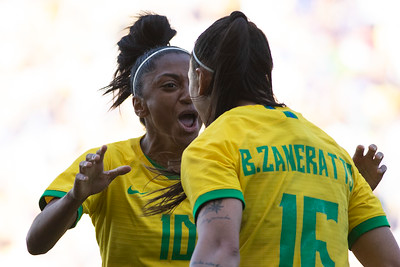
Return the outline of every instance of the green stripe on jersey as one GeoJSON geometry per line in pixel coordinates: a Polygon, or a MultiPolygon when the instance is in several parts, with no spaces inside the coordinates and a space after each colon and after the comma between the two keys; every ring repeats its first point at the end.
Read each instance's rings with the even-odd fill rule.
{"type": "Polygon", "coordinates": [[[245,203],[243,194],[241,191],[234,189],[219,189],[221,190],[216,190],[208,192],[198,197],[195,204],[193,209],[193,213],[195,220],[196,223],[197,219],[197,212],[200,206],[201,206],[205,203],[212,200],[224,198],[235,198],[241,200],[243,204],[243,210],[245,207],[245,203]]]}
{"type": "Polygon", "coordinates": [[[379,216],[367,220],[356,226],[350,233],[348,237],[348,242],[350,250],[352,246],[359,237],[363,234],[367,232],[376,228],[385,226],[390,227],[390,226],[387,220],[386,216],[379,216]]]}

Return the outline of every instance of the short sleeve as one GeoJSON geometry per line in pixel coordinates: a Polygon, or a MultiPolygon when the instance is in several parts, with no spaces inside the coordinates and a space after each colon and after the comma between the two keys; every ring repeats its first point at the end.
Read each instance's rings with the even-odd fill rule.
{"type": "Polygon", "coordinates": [[[379,200],[373,193],[369,185],[355,167],[355,171],[354,186],[350,198],[348,215],[349,223],[349,233],[348,237],[349,249],[361,235],[373,229],[384,226],[389,226],[385,213],[379,200]]]}
{"type": "MultiPolygon", "coordinates": [[[[238,168],[234,145],[225,143],[224,138],[209,138],[207,132],[203,132],[201,138],[195,140],[184,152],[182,158],[182,185],[192,207],[194,217],[196,220],[199,208],[205,203],[211,200],[222,198],[235,198],[241,200],[245,205],[241,184],[238,175],[238,168]]],[[[212,136],[218,136],[217,133],[212,136]]]]}
{"type": "MultiPolygon", "coordinates": [[[[74,184],[75,178],[79,170],[79,163],[86,158],[86,154],[90,153],[94,153],[97,151],[97,147],[93,149],[89,150],[84,153],[80,156],[63,172],[55,178],[52,182],[46,189],[39,200],[39,206],[42,211],[50,201],[55,198],[61,198],[67,194],[72,188],[74,184]]],[[[83,213],[87,213],[88,207],[88,201],[86,201],[78,208],[77,215],[77,219],[72,228],[76,226],[77,223],[80,219],[83,213]]]]}

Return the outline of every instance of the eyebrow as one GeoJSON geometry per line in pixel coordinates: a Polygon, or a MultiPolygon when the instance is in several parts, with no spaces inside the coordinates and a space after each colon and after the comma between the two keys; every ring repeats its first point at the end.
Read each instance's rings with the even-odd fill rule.
{"type": "Polygon", "coordinates": [[[181,76],[174,73],[163,73],[159,75],[154,79],[157,82],[163,78],[166,77],[170,77],[174,79],[179,80],[181,79],[181,76]]]}

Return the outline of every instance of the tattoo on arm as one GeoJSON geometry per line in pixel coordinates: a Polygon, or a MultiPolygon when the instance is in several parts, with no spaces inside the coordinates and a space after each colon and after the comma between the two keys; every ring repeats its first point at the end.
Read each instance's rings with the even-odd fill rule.
{"type": "Polygon", "coordinates": [[[219,199],[211,201],[210,202],[206,204],[204,208],[205,208],[203,215],[204,215],[210,212],[214,212],[218,214],[218,210],[219,212],[224,206],[222,204],[222,199],[219,199]]]}
{"type": "Polygon", "coordinates": [[[224,216],[219,216],[208,218],[203,219],[201,222],[201,224],[206,223],[210,223],[215,220],[231,220],[231,218],[226,215],[224,216]]]}
{"type": "Polygon", "coordinates": [[[198,260],[193,262],[192,261],[191,266],[208,266],[219,267],[223,267],[222,265],[213,263],[211,262],[203,262],[202,260],[198,260]]]}
{"type": "Polygon", "coordinates": [[[207,222],[205,223],[209,223],[215,220],[231,220],[231,219],[228,215],[222,216],[215,216],[207,218],[204,218],[205,215],[211,212],[215,212],[216,214],[224,207],[222,204],[222,199],[219,199],[211,201],[204,206],[204,210],[200,216],[202,217],[202,219],[201,224],[207,222]]]}

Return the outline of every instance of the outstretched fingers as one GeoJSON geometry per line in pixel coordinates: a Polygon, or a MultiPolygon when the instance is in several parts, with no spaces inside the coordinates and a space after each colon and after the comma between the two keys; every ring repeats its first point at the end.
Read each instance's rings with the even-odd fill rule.
{"type": "Polygon", "coordinates": [[[356,165],[358,169],[370,186],[373,191],[381,181],[387,169],[386,165],[379,166],[383,160],[384,154],[381,152],[377,152],[377,147],[374,143],[368,146],[368,150],[364,156],[364,152],[365,148],[361,145],[357,146],[356,150],[353,157],[353,160],[356,165]]]}
{"type": "Polygon", "coordinates": [[[121,175],[123,175],[129,173],[131,171],[131,167],[126,165],[125,166],[121,166],[116,168],[112,170],[107,171],[105,172],[107,175],[110,182],[114,180],[117,177],[121,175]]]}
{"type": "Polygon", "coordinates": [[[99,161],[101,161],[102,162],[104,158],[104,156],[107,150],[107,146],[105,145],[103,145],[96,153],[98,156],[99,154],[99,161]]]}
{"type": "Polygon", "coordinates": [[[371,144],[368,148],[368,150],[366,154],[366,158],[368,158],[375,167],[376,165],[377,171],[377,172],[382,173],[382,176],[387,169],[388,168],[384,165],[383,165],[378,168],[378,167],[381,163],[384,157],[384,154],[381,152],[377,152],[377,146],[373,144],[371,144]]]}
{"type": "Polygon", "coordinates": [[[365,149],[363,145],[358,145],[356,148],[356,150],[354,154],[353,159],[355,161],[363,157],[364,155],[364,151],[365,149]]]}
{"type": "Polygon", "coordinates": [[[107,151],[107,147],[108,146],[104,145],[95,152],[97,153],[90,153],[86,155],[86,160],[87,162],[96,163],[101,163],[104,159],[105,152],[107,151]]]}
{"type": "Polygon", "coordinates": [[[79,164],[79,173],[81,174],[85,174],[89,168],[90,168],[94,165],[93,164],[91,161],[85,160],[87,161],[81,161],[79,164]]]}
{"type": "Polygon", "coordinates": [[[372,160],[374,159],[375,154],[377,150],[377,146],[375,144],[371,144],[370,146],[369,144],[368,150],[365,156],[369,159],[372,160]]]}
{"type": "Polygon", "coordinates": [[[79,163],[79,174],[77,172],[72,194],[75,198],[80,199],[85,199],[89,196],[100,192],[107,188],[112,181],[118,176],[123,175],[131,171],[131,166],[121,166],[112,170],[104,171],[104,163],[103,165],[104,156],[107,150],[107,146],[103,145],[102,147],[98,149],[95,153],[90,153],[86,155],[84,160],[79,163]]]}
{"type": "Polygon", "coordinates": [[[86,181],[88,180],[88,176],[80,172],[80,174],[79,172],[76,176],[76,179],[82,181],[86,181]]]}
{"type": "Polygon", "coordinates": [[[377,179],[382,180],[383,176],[387,170],[387,166],[385,165],[378,166],[380,165],[382,161],[384,156],[382,152],[377,152],[373,160],[375,166],[377,166],[377,179]]]}

